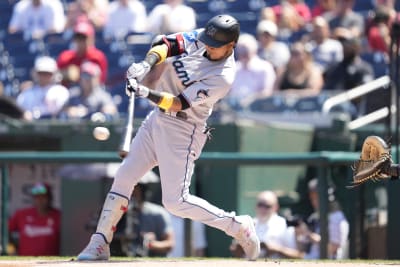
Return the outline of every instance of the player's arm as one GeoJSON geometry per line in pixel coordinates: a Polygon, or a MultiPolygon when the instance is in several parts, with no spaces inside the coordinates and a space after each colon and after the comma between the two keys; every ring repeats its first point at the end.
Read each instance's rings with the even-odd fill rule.
{"type": "Polygon", "coordinates": [[[181,33],[173,36],[158,36],[153,42],[152,47],[147,54],[146,58],[141,62],[132,64],[127,73],[128,79],[131,85],[128,89],[136,93],[140,97],[148,98],[148,99],[161,108],[167,111],[177,112],[185,109],[191,106],[182,95],[175,96],[166,92],[159,92],[143,86],[142,85],[138,85],[136,81],[141,81],[147,72],[145,70],[163,62],[164,62],[167,57],[178,55],[184,52],[184,42],[181,33]]]}

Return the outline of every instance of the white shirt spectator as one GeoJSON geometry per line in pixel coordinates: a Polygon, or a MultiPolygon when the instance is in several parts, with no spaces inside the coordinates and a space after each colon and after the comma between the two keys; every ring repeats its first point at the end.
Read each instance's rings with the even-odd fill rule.
{"type": "Polygon", "coordinates": [[[33,118],[39,118],[44,116],[48,116],[55,115],[64,107],[69,98],[69,91],[62,85],[55,84],[50,86],[42,87],[36,85],[31,88],[24,90],[17,98],[17,104],[26,111],[29,111],[33,116],[33,118]]]}
{"type": "Polygon", "coordinates": [[[117,0],[109,4],[108,15],[108,20],[105,25],[104,30],[104,37],[106,38],[122,36],[131,31],[136,32],[144,32],[146,29],[146,10],[144,5],[140,1],[136,0],[117,0]],[[128,1],[126,6],[121,2],[128,1]]]}
{"type": "MultiPolygon", "coordinates": [[[[286,220],[282,217],[274,213],[266,222],[262,222],[257,219],[258,218],[254,219],[255,223],[256,234],[261,242],[265,243],[272,242],[279,245],[284,246],[286,245],[284,241],[285,241],[286,229],[287,227],[286,220]]],[[[260,255],[260,257],[264,257],[266,255],[260,255]]],[[[271,256],[274,257],[274,255],[271,256]]]]}
{"type": "Polygon", "coordinates": [[[329,222],[328,226],[329,238],[329,242],[338,245],[339,247],[337,251],[336,255],[333,255],[333,258],[338,259],[342,259],[346,257],[346,251],[347,241],[349,233],[349,224],[344,215],[342,211],[338,210],[333,212],[329,214],[329,222]]]}
{"type": "Polygon", "coordinates": [[[258,53],[259,56],[263,59],[268,61],[276,68],[281,68],[285,66],[288,62],[290,57],[290,52],[288,47],[285,43],[277,41],[275,41],[267,48],[261,48],[258,53]]]}
{"type": "MultiPolygon", "coordinates": [[[[171,221],[175,239],[175,244],[171,251],[169,252],[168,257],[174,257],[172,258],[181,257],[185,257],[185,236],[184,223],[184,219],[171,214],[171,221]]],[[[207,244],[205,232],[205,225],[197,221],[191,221],[191,241],[192,241],[191,245],[193,251],[204,249],[207,247],[207,244]]]]}
{"type": "Polygon", "coordinates": [[[314,61],[323,73],[330,67],[342,61],[343,57],[343,49],[341,44],[339,41],[331,39],[325,39],[322,44],[317,45],[315,42],[311,43],[312,47],[311,51],[313,56],[314,61]]]}
{"type": "Polygon", "coordinates": [[[255,37],[249,34],[240,34],[235,51],[237,56],[236,73],[235,78],[230,92],[229,93],[229,100],[231,104],[236,105],[245,106],[255,99],[268,96],[273,93],[273,88],[276,78],[275,71],[271,63],[260,58],[257,54],[258,45],[255,37]]]}
{"type": "MultiPolygon", "coordinates": [[[[332,258],[337,259],[343,259],[346,257],[347,241],[349,233],[349,224],[342,211],[339,210],[329,213],[328,218],[328,227],[329,243],[336,244],[334,245],[339,245],[336,255],[332,255],[332,258]]],[[[319,259],[320,255],[319,250],[320,250],[318,242],[311,245],[310,252],[304,257],[307,259],[319,259]]],[[[319,235],[320,229],[319,227],[315,230],[319,235]]]]}
{"type": "Polygon", "coordinates": [[[283,236],[282,239],[283,246],[293,249],[298,249],[297,244],[297,240],[295,229],[295,227],[291,226],[289,227],[287,227],[283,236]]]}
{"type": "Polygon", "coordinates": [[[273,66],[269,62],[262,59],[257,56],[253,56],[246,67],[240,62],[237,62],[237,67],[235,79],[232,85],[232,88],[228,96],[239,99],[243,99],[250,96],[255,94],[262,93],[266,95],[272,94],[273,90],[273,86],[275,82],[276,76],[273,66]]]}
{"type": "Polygon", "coordinates": [[[57,115],[61,110],[69,99],[69,91],[63,86],[56,83],[58,70],[56,61],[52,58],[47,56],[43,56],[35,59],[34,70],[34,76],[36,84],[32,87],[25,90],[17,97],[17,103],[25,112],[25,119],[35,119],[57,115]]]}
{"type": "Polygon", "coordinates": [[[190,31],[196,28],[196,19],[194,10],[192,8],[185,5],[181,4],[174,6],[167,4],[160,4],[155,6],[149,15],[147,24],[148,26],[147,30],[155,34],[164,34],[168,33],[190,31]]]}
{"type": "Polygon", "coordinates": [[[63,30],[65,23],[65,18],[63,8],[61,2],[58,0],[41,0],[40,5],[36,6],[33,5],[32,0],[22,0],[15,5],[9,26],[9,32],[13,33],[19,31],[23,31],[30,34],[34,36],[41,36],[49,32],[60,32],[63,30]]]}

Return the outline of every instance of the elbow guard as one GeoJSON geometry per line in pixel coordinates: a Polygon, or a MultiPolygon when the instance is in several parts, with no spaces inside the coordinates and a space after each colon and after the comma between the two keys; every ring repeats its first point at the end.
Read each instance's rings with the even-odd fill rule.
{"type": "Polygon", "coordinates": [[[152,47],[159,45],[166,44],[168,47],[168,52],[167,57],[179,55],[183,53],[185,49],[184,48],[184,40],[182,34],[177,34],[175,35],[171,35],[167,36],[163,35],[159,35],[154,38],[152,42],[152,47]]]}

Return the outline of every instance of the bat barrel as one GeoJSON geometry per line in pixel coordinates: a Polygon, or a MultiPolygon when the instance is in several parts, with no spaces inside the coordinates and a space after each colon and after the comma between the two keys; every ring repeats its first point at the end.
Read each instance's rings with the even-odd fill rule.
{"type": "Polygon", "coordinates": [[[129,103],[128,112],[127,116],[128,116],[123,134],[123,137],[120,144],[118,153],[121,159],[125,158],[128,153],[129,153],[131,141],[132,141],[133,133],[134,113],[134,101],[135,97],[133,93],[132,94],[129,99],[129,103]]]}

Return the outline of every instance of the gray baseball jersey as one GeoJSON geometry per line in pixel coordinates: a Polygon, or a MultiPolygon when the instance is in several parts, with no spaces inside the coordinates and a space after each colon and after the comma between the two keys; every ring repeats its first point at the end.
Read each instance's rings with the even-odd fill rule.
{"type": "Polygon", "coordinates": [[[183,37],[184,45],[184,49],[183,53],[177,56],[167,58],[164,72],[159,81],[157,90],[171,93],[176,96],[182,93],[191,107],[184,111],[188,116],[188,120],[193,123],[204,123],[210,115],[214,104],[228,93],[234,80],[235,74],[235,62],[233,54],[224,60],[218,61],[210,61],[204,56],[205,52],[205,45],[197,40],[197,35],[203,30],[202,29],[187,33],[179,33],[183,37]]]}
{"type": "Polygon", "coordinates": [[[193,32],[180,34],[177,40],[182,41],[180,55],[170,57],[166,61],[167,66],[158,83],[158,90],[171,93],[176,96],[182,94],[191,106],[181,112],[186,112],[186,120],[175,117],[173,113],[164,113],[157,108],[148,116],[139,129],[130,147],[130,151],[117,172],[111,191],[126,196],[130,196],[135,185],[144,174],[155,166],[159,166],[163,204],[168,211],[179,217],[190,218],[219,229],[232,236],[237,234],[240,226],[234,218],[235,214],[226,212],[216,207],[204,200],[190,194],[189,189],[195,161],[199,156],[208,136],[204,131],[206,120],[212,112],[213,105],[221,98],[227,94],[234,79],[235,67],[233,54],[221,61],[210,61],[204,55],[206,51],[204,44],[197,40],[198,30],[193,32]]]}

